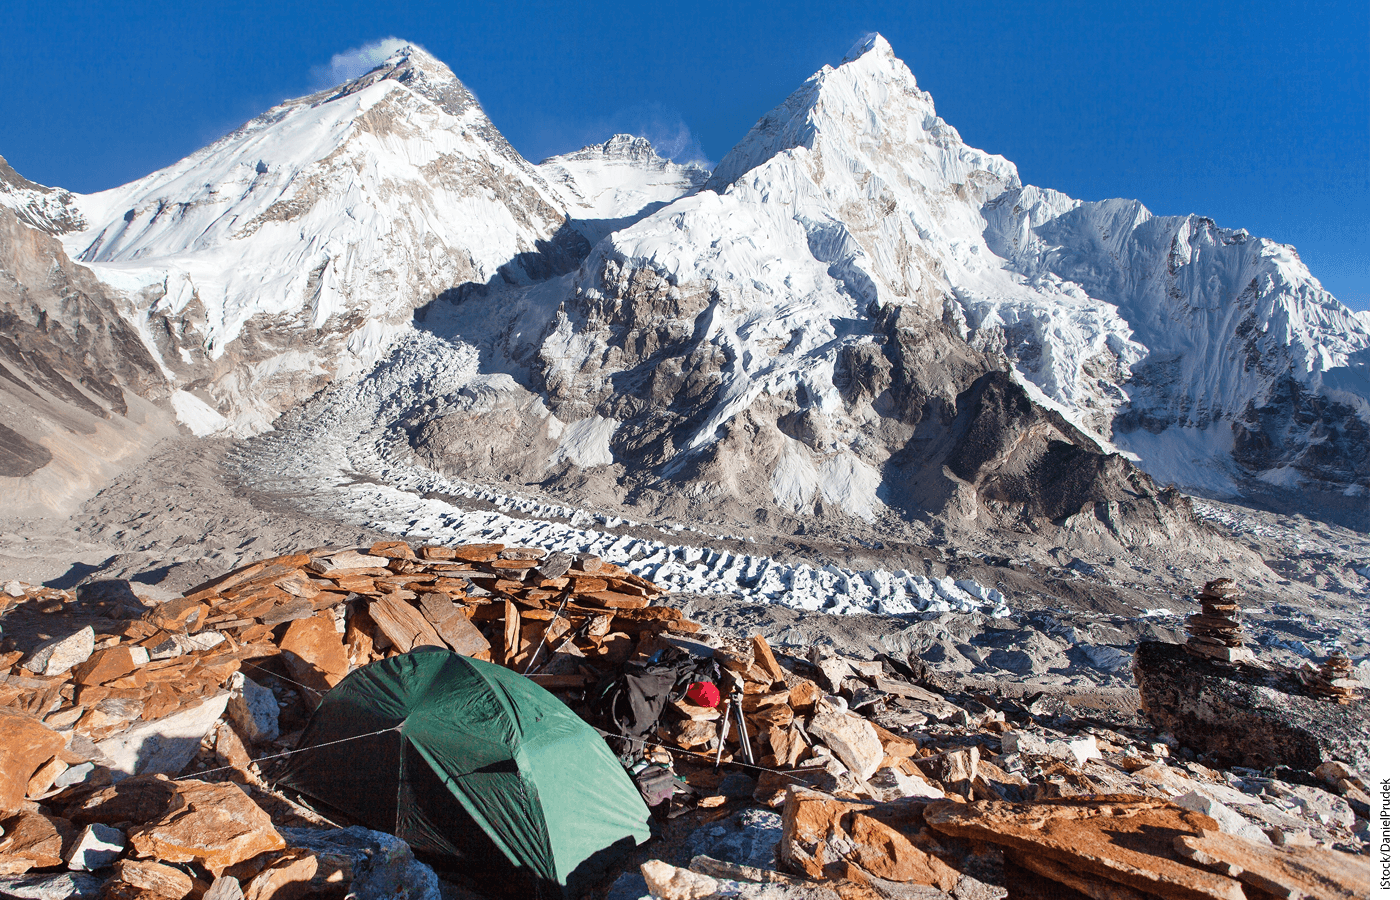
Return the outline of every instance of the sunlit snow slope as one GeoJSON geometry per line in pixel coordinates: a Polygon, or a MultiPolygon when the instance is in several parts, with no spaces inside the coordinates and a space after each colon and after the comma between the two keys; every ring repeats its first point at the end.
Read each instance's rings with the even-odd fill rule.
{"type": "Polygon", "coordinates": [[[884,39],[874,34],[858,44],[837,68],[823,68],[767,116],[721,161],[706,186],[597,243],[578,278],[577,298],[544,339],[545,382],[576,417],[608,407],[598,393],[647,357],[647,349],[606,357],[616,341],[598,322],[615,308],[613,326],[678,332],[683,339],[651,350],[655,365],[685,349],[690,373],[707,365],[696,353],[707,348],[715,402],[707,402],[676,436],[677,448],[699,452],[717,442],[756,407],[775,395],[822,418],[828,439],[822,447],[796,439],[781,450],[772,486],[779,503],[800,510],[825,494],[851,512],[867,515],[876,503],[884,455],[841,393],[843,355],[862,344],[889,342],[876,320],[891,307],[920,307],[961,334],[973,347],[1008,356],[1030,393],[1100,439],[1138,456],[1144,469],[1163,480],[1231,495],[1253,482],[1359,493],[1368,485],[1368,321],[1340,304],[1311,277],[1293,249],[1194,217],[1153,217],[1139,202],[1115,200],[1087,203],[1021,183],[1012,163],[965,145],[884,39]],[[665,283],[682,303],[637,320],[637,278],[665,283]]]}
{"type": "Polygon", "coordinates": [[[625,135],[533,166],[518,155],[444,64],[411,45],[359,80],[281,105],[171,167],[102,194],[76,197],[0,173],[0,202],[50,232],[124,298],[117,306],[177,390],[176,414],[196,432],[255,432],[332,380],[365,370],[412,326],[414,313],[437,297],[495,305],[496,333],[474,324],[473,339],[506,342],[525,407],[540,397],[563,444],[538,464],[600,469],[620,460],[653,460],[671,478],[721,444],[757,435],[737,458],[762,460],[762,470],[730,492],[758,492],[799,515],[825,504],[868,519],[888,500],[890,465],[906,466],[932,399],[949,415],[981,365],[944,338],[1011,370],[1026,392],[1102,444],[1134,454],[1157,479],[1224,494],[1272,486],[1366,494],[1369,450],[1368,322],[1326,293],[1290,248],[1195,217],[1154,217],[1135,201],[1083,202],[1021,183],[1014,164],[966,145],[879,35],[860,41],[837,67],[824,67],[756,125],[710,174],[660,159],[644,140],[625,135]],[[642,423],[659,450],[627,454],[643,439],[621,422],[642,423]],[[954,356],[963,382],[936,384],[954,356]]]}
{"type": "Polygon", "coordinates": [[[137,182],[77,201],[91,226],[65,238],[71,253],[114,283],[147,298],[149,335],[172,328],[182,333],[178,356],[206,354],[214,362],[206,388],[220,410],[241,421],[243,431],[265,427],[275,415],[330,379],[371,363],[410,320],[413,310],[449,288],[527,280],[571,269],[589,248],[567,225],[563,202],[490,123],[477,102],[442,63],[409,45],[386,63],[356,81],[276,107],[214,144],[137,182]],[[269,396],[262,379],[289,376],[297,382],[269,396]],[[230,353],[235,365],[216,363],[230,353]]]}

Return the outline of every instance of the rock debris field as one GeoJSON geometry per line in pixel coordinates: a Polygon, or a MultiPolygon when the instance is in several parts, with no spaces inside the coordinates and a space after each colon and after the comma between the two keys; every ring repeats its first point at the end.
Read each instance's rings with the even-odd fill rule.
{"type": "Polygon", "coordinates": [[[587,896],[616,898],[773,897],[909,898],[1082,897],[1365,897],[1368,874],[1369,691],[1351,681],[1342,703],[1292,666],[1207,659],[1178,644],[1146,639],[1120,661],[1121,686],[1058,687],[1001,681],[929,660],[937,643],[899,649],[870,627],[863,652],[838,652],[820,642],[772,642],[732,608],[729,623],[697,599],[673,596],[647,577],[594,555],[503,544],[435,545],[382,540],[365,547],[325,547],[254,561],[162,600],[127,581],[69,591],[11,581],[0,594],[4,639],[0,665],[0,896],[30,898],[242,898],[478,896],[464,873],[428,867],[393,835],[334,824],[277,787],[277,775],[321,697],[353,670],[424,645],[442,647],[523,672],[597,726],[590,690],[620,666],[679,655],[708,662],[720,688],[718,705],[704,705],[678,684],[659,714],[623,752],[629,767],[666,773],[673,787],[653,799],[654,836],[585,889],[587,896]]]}

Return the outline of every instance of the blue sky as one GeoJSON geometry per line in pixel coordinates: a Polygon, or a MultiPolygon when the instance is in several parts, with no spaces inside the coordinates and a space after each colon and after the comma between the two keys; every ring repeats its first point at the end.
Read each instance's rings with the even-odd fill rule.
{"type": "Polygon", "coordinates": [[[1197,213],[1293,245],[1325,287],[1356,308],[1369,308],[1369,40],[1367,4],[1281,1],[1269,4],[1044,2],[670,4],[421,1],[404,10],[382,2],[54,3],[5,0],[7,26],[0,38],[0,154],[29,179],[82,191],[107,189],[169,164],[280,101],[321,86],[337,55],[390,35],[417,43],[444,60],[477,95],[494,122],[527,158],[537,160],[625,130],[644,133],[679,156],[717,161],[764,114],[822,65],[835,63],[867,31],[882,32],[967,142],[1016,162],[1024,180],[1084,199],[1136,197],[1157,214],[1197,213]]]}

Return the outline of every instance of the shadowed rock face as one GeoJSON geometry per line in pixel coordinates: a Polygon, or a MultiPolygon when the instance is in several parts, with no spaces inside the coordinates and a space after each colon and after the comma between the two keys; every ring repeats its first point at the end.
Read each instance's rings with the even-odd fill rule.
{"type": "Polygon", "coordinates": [[[0,431],[0,477],[20,480],[9,484],[16,505],[49,512],[114,472],[115,461],[173,432],[173,420],[163,408],[170,389],[159,366],[134,329],[122,318],[108,291],[85,267],[72,263],[55,238],[22,222],[13,210],[0,208],[0,409],[7,424],[0,431]],[[26,488],[29,478],[39,478],[42,487],[26,488]],[[42,474],[51,464],[59,466],[49,477],[42,474]]]}
{"type": "Polygon", "coordinates": [[[1328,759],[1343,762],[1357,770],[1363,779],[1369,779],[1369,690],[1354,704],[1340,705],[1310,696],[1292,673],[1247,665],[1232,666],[1196,658],[1179,645],[1144,640],[1139,646],[1133,664],[1145,715],[1156,727],[1172,733],[1184,746],[1213,755],[1222,765],[1240,765],[1261,770],[1279,766],[1310,772],[1328,759]]]}
{"type": "Polygon", "coordinates": [[[23,478],[47,464],[52,460],[52,453],[46,448],[30,440],[7,426],[0,424],[0,477],[23,478]]]}
{"type": "Polygon", "coordinates": [[[31,403],[56,402],[104,419],[129,413],[122,388],[147,397],[157,396],[166,383],[156,362],[88,269],[72,264],[57,241],[21,223],[12,211],[0,211],[0,368],[9,389],[32,395],[31,403]]]}
{"type": "Polygon", "coordinates": [[[12,211],[0,211],[0,366],[10,388],[31,394],[37,400],[46,399],[75,407],[100,418],[128,414],[123,387],[147,397],[156,395],[166,382],[157,364],[88,269],[72,264],[57,241],[21,223],[12,211]]]}

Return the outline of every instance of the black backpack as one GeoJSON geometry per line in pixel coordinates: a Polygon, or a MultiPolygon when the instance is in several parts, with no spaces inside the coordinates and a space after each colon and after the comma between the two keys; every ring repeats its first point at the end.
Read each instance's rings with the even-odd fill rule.
{"type": "Polygon", "coordinates": [[[719,682],[720,668],[715,658],[703,659],[677,648],[665,648],[645,663],[629,662],[602,677],[590,693],[587,704],[594,725],[603,732],[605,740],[626,764],[640,757],[644,747],[643,740],[654,732],[669,699],[681,699],[691,684],[701,681],[719,682]]]}

